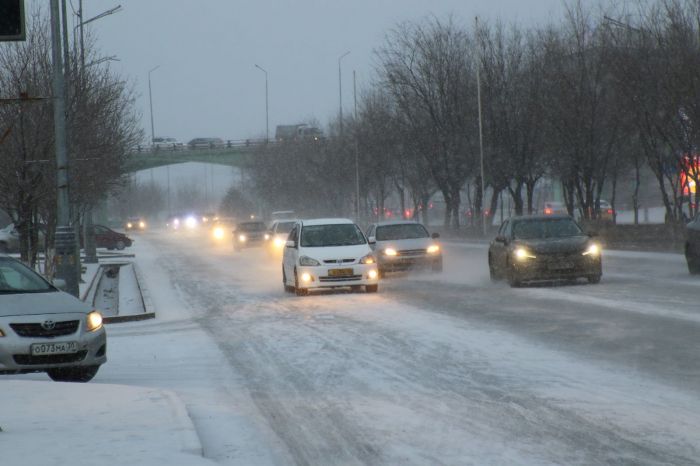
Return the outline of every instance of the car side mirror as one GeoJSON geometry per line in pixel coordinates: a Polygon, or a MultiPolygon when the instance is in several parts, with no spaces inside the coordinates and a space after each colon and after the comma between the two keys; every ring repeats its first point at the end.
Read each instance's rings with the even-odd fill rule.
{"type": "Polygon", "coordinates": [[[371,244],[376,244],[376,238],[375,236],[371,236],[369,237],[368,238],[368,243],[371,244]]]}
{"type": "Polygon", "coordinates": [[[286,241],[285,246],[287,248],[296,248],[296,244],[295,241],[291,240],[287,240],[289,241],[286,241]]]}
{"type": "Polygon", "coordinates": [[[505,236],[501,235],[497,235],[499,236],[496,236],[495,241],[498,242],[505,244],[506,244],[507,240],[505,236]]]}
{"type": "Polygon", "coordinates": [[[64,279],[56,278],[52,281],[53,286],[57,288],[62,291],[66,291],[67,287],[67,283],[64,279]]]}
{"type": "Polygon", "coordinates": [[[436,239],[440,238],[440,234],[435,232],[433,233],[432,233],[431,237],[432,239],[436,239]]]}

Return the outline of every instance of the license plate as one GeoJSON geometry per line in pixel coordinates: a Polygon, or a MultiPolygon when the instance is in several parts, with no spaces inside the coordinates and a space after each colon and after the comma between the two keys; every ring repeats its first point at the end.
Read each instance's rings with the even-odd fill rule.
{"type": "Polygon", "coordinates": [[[549,269],[554,270],[566,270],[570,269],[574,267],[574,264],[571,262],[563,261],[565,262],[561,262],[549,265],[549,269]]]}
{"type": "Polygon", "coordinates": [[[32,344],[30,348],[32,356],[60,354],[68,354],[78,352],[78,342],[57,342],[55,343],[46,343],[32,344]]]}
{"type": "Polygon", "coordinates": [[[342,269],[330,269],[328,273],[329,273],[329,276],[333,277],[337,277],[350,276],[354,273],[352,268],[344,268],[342,269]]]}

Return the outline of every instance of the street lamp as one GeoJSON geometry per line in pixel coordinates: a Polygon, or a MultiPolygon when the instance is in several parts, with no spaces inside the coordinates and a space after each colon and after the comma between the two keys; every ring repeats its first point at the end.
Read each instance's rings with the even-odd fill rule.
{"type": "MultiPolygon", "coordinates": [[[[484,163],[483,130],[482,108],[481,93],[481,85],[480,74],[481,60],[478,41],[476,41],[477,54],[476,69],[477,93],[479,138],[480,158],[481,195],[481,213],[484,237],[488,236],[488,227],[487,223],[488,217],[485,211],[486,196],[485,198],[486,185],[484,163]]],[[[475,17],[475,34],[478,34],[478,17],[475,17]]]]}
{"type": "Polygon", "coordinates": [[[339,114],[340,134],[342,137],[343,133],[343,118],[342,95],[342,82],[341,63],[342,59],[350,53],[350,51],[347,51],[338,58],[338,66],[339,88],[339,114]]]}
{"type": "Polygon", "coordinates": [[[266,120],[266,144],[269,140],[269,111],[268,88],[268,72],[263,68],[255,63],[255,67],[261,70],[265,75],[265,98],[266,120]]]}
{"type": "Polygon", "coordinates": [[[150,112],[151,139],[151,144],[154,145],[154,121],[153,112],[152,95],[151,76],[152,72],[158,69],[161,65],[158,65],[149,70],[148,75],[149,102],[150,112]]]}

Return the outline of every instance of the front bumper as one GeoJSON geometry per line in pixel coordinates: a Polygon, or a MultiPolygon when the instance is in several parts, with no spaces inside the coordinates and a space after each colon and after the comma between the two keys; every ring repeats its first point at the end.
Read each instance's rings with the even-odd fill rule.
{"type": "Polygon", "coordinates": [[[107,361],[106,350],[106,333],[104,327],[96,331],[90,332],[85,332],[85,314],[76,314],[71,316],[62,315],[20,316],[4,317],[0,318],[0,328],[6,336],[0,338],[0,374],[18,373],[41,372],[51,368],[100,365],[107,361]],[[21,336],[11,327],[11,323],[28,324],[39,324],[45,320],[64,321],[80,320],[77,331],[68,335],[52,337],[21,336]],[[31,354],[31,345],[39,343],[49,343],[77,342],[77,352],[65,354],[39,355],[35,356],[31,354]]]}
{"type": "Polygon", "coordinates": [[[311,289],[356,286],[375,285],[379,282],[377,264],[349,264],[351,265],[327,266],[297,266],[297,275],[300,288],[311,289]],[[306,272],[310,277],[310,281],[303,281],[302,278],[306,272]],[[345,275],[336,275],[340,272],[331,272],[335,270],[341,270],[345,271],[349,270],[352,272],[341,272],[345,275]],[[374,278],[369,278],[372,270],[374,278]]]}
{"type": "Polygon", "coordinates": [[[572,279],[600,275],[602,274],[602,258],[599,256],[595,257],[583,256],[579,254],[572,254],[570,255],[561,255],[549,257],[545,256],[539,256],[534,259],[528,259],[524,261],[514,261],[512,267],[518,278],[523,281],[534,280],[572,279]]]}
{"type": "Polygon", "coordinates": [[[421,255],[405,256],[398,255],[396,256],[379,255],[377,261],[379,268],[382,272],[407,271],[413,269],[441,268],[443,260],[441,254],[436,254],[432,255],[426,253],[421,255]]]}

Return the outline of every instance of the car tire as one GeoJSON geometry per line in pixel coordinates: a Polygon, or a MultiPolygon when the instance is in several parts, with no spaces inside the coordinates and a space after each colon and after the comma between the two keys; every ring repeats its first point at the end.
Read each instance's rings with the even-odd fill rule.
{"type": "Polygon", "coordinates": [[[508,266],[508,270],[507,277],[509,285],[513,288],[518,288],[522,286],[522,281],[518,273],[512,266],[508,266]]]}
{"type": "Polygon", "coordinates": [[[596,284],[600,283],[602,274],[594,274],[592,275],[587,276],[588,283],[591,284],[596,284]]]}
{"type": "Polygon", "coordinates": [[[493,265],[491,256],[489,255],[488,261],[489,269],[489,275],[491,282],[495,282],[499,281],[499,277],[493,265]]]}
{"type": "Polygon", "coordinates": [[[378,284],[373,284],[375,285],[366,285],[365,288],[367,293],[374,293],[378,292],[378,284]]]}
{"type": "Polygon", "coordinates": [[[83,366],[49,369],[46,371],[48,375],[53,381],[62,382],[73,382],[84,383],[88,382],[94,378],[98,371],[100,366],[95,364],[94,366],[83,366]]]}
{"type": "Polygon", "coordinates": [[[116,246],[115,244],[117,250],[124,250],[126,246],[124,242],[125,241],[120,240],[118,242],[117,240],[116,246]]]}
{"type": "Polygon", "coordinates": [[[309,290],[304,288],[299,287],[298,277],[296,269],[295,269],[294,273],[295,281],[294,291],[297,297],[298,296],[306,296],[309,294],[309,290]]]}

